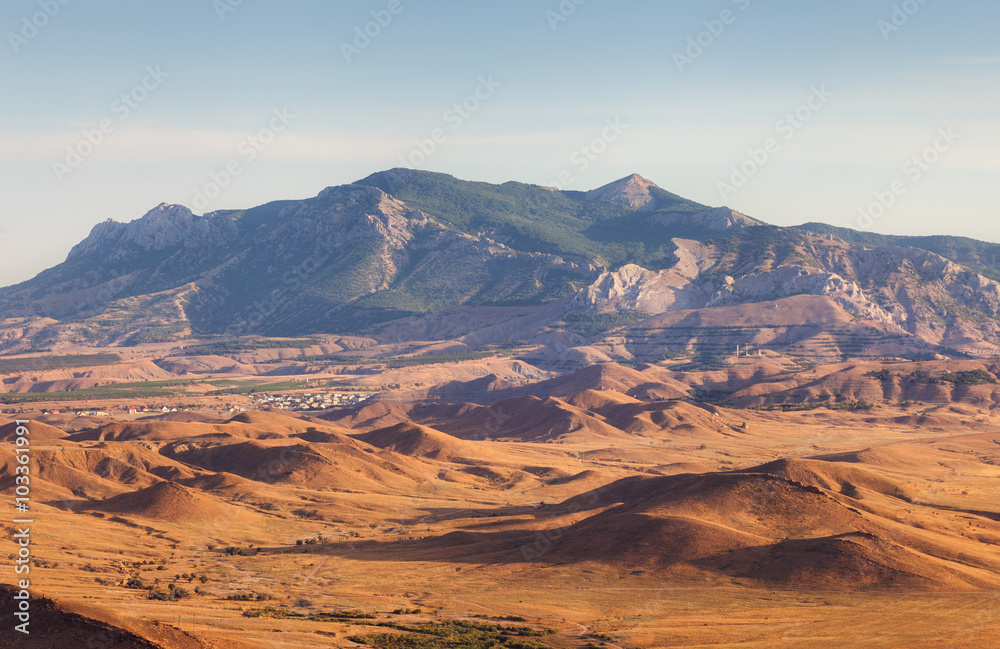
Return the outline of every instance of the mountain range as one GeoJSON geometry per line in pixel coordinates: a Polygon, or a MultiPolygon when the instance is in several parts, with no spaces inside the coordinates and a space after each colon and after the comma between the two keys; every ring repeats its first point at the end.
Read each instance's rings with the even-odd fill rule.
{"type": "Polygon", "coordinates": [[[58,265],[21,284],[0,289],[0,349],[10,353],[60,345],[124,346],[210,335],[296,336],[319,333],[362,334],[380,341],[455,340],[474,348],[511,339],[535,345],[537,360],[553,362],[652,361],[684,356],[705,360],[731,355],[737,346],[757,352],[818,361],[862,357],[984,357],[1000,352],[1000,274],[990,268],[1000,245],[959,238],[883,236],[812,223],[792,228],[777,227],[725,207],[710,207],[677,196],[636,174],[586,193],[513,182],[498,185],[460,180],[444,174],[394,168],[320,193],[316,197],[198,215],[182,205],[161,204],[134,222],[103,221],[58,265]]]}

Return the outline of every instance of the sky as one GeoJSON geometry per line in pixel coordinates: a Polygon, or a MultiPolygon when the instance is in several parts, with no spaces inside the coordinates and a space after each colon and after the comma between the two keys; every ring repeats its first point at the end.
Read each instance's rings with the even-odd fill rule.
{"type": "Polygon", "coordinates": [[[1000,38],[1000,3],[993,0],[357,0],[4,0],[0,10],[0,286],[17,283],[61,262],[99,221],[132,221],[162,202],[185,204],[200,213],[317,195],[324,187],[357,181],[376,171],[405,166],[495,183],[511,180],[585,191],[636,172],[670,191],[708,205],[730,207],[778,226],[814,221],[892,234],[953,234],[1000,242],[1000,38]]]}

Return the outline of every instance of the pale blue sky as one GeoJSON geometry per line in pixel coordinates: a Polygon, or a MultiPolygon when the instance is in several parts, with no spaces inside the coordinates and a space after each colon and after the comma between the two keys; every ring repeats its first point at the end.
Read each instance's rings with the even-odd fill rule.
{"type": "Polygon", "coordinates": [[[685,1],[563,0],[576,11],[555,23],[561,0],[399,0],[397,15],[386,14],[393,1],[235,0],[7,0],[0,5],[0,80],[0,286],[23,280],[63,260],[69,249],[103,219],[133,220],[162,201],[194,205],[214,174],[234,160],[241,172],[201,210],[246,207],[276,199],[304,197],[394,166],[414,151],[414,142],[441,130],[446,138],[420,167],[472,180],[551,183],[569,169],[574,189],[588,189],[637,171],[671,191],[710,205],[725,204],[771,223],[789,225],[815,220],[858,228],[860,211],[896,184],[905,191],[866,226],[881,232],[962,234],[1000,242],[1000,44],[1000,3],[988,0],[685,1]],[[609,118],[629,126],[585,169],[572,161],[573,153],[601,135],[609,118]],[[372,19],[374,10],[392,18],[349,62],[341,47],[372,19]],[[75,167],[55,168],[103,119],[111,131],[75,167]],[[830,94],[804,122],[782,127],[777,121],[807,102],[815,86],[830,94]],[[272,123],[275,109],[295,115],[268,145],[256,147],[247,140],[272,123]],[[748,153],[773,137],[778,147],[757,170],[748,153]],[[720,186],[744,162],[754,173],[734,192],[720,186]],[[675,54],[700,37],[706,48],[678,69],[675,54]],[[485,99],[466,116],[446,110],[477,92],[485,99]],[[881,29],[904,4],[911,13],[896,31],[881,29]],[[905,163],[938,143],[919,175],[905,163]],[[132,108],[117,99],[144,81],[153,89],[138,90],[132,108]],[[953,144],[939,138],[942,127],[959,136],[953,144]],[[487,92],[480,78],[501,84],[487,92]],[[45,23],[34,32],[23,21],[45,23]],[[159,66],[164,78],[146,77],[159,66]]]}

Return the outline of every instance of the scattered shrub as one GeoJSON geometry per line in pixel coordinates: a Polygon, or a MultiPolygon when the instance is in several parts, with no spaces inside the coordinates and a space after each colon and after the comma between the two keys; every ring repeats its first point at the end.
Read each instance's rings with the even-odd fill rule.
{"type": "Polygon", "coordinates": [[[996,384],[997,380],[995,376],[984,370],[979,369],[975,370],[961,371],[955,373],[947,372],[941,377],[943,381],[961,385],[971,385],[996,384]]]}
{"type": "Polygon", "coordinates": [[[164,601],[174,601],[176,600],[175,596],[171,593],[165,593],[161,591],[153,590],[147,595],[147,599],[153,600],[164,601]]]}

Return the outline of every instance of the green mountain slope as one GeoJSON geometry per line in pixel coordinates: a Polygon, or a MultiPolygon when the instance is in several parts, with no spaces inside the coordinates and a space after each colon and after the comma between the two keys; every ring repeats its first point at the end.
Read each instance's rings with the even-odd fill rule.
{"type": "Polygon", "coordinates": [[[682,198],[659,188],[651,190],[657,202],[655,212],[639,212],[611,203],[588,200],[583,192],[565,192],[517,182],[509,182],[498,185],[460,180],[449,175],[403,169],[395,169],[370,175],[356,184],[377,187],[411,206],[432,215],[439,222],[464,233],[485,236],[521,251],[542,253],[576,258],[614,269],[628,263],[659,268],[670,261],[664,248],[674,236],[702,239],[719,238],[719,233],[703,227],[691,226],[662,227],[655,224],[655,215],[693,215],[706,211],[708,207],[682,198]]]}
{"type": "Polygon", "coordinates": [[[969,238],[946,235],[916,236],[888,235],[861,231],[819,223],[811,222],[796,227],[797,229],[819,234],[830,234],[848,242],[872,248],[891,246],[911,247],[929,251],[968,267],[976,272],[992,279],[1000,281],[1000,244],[981,241],[969,238]]]}

